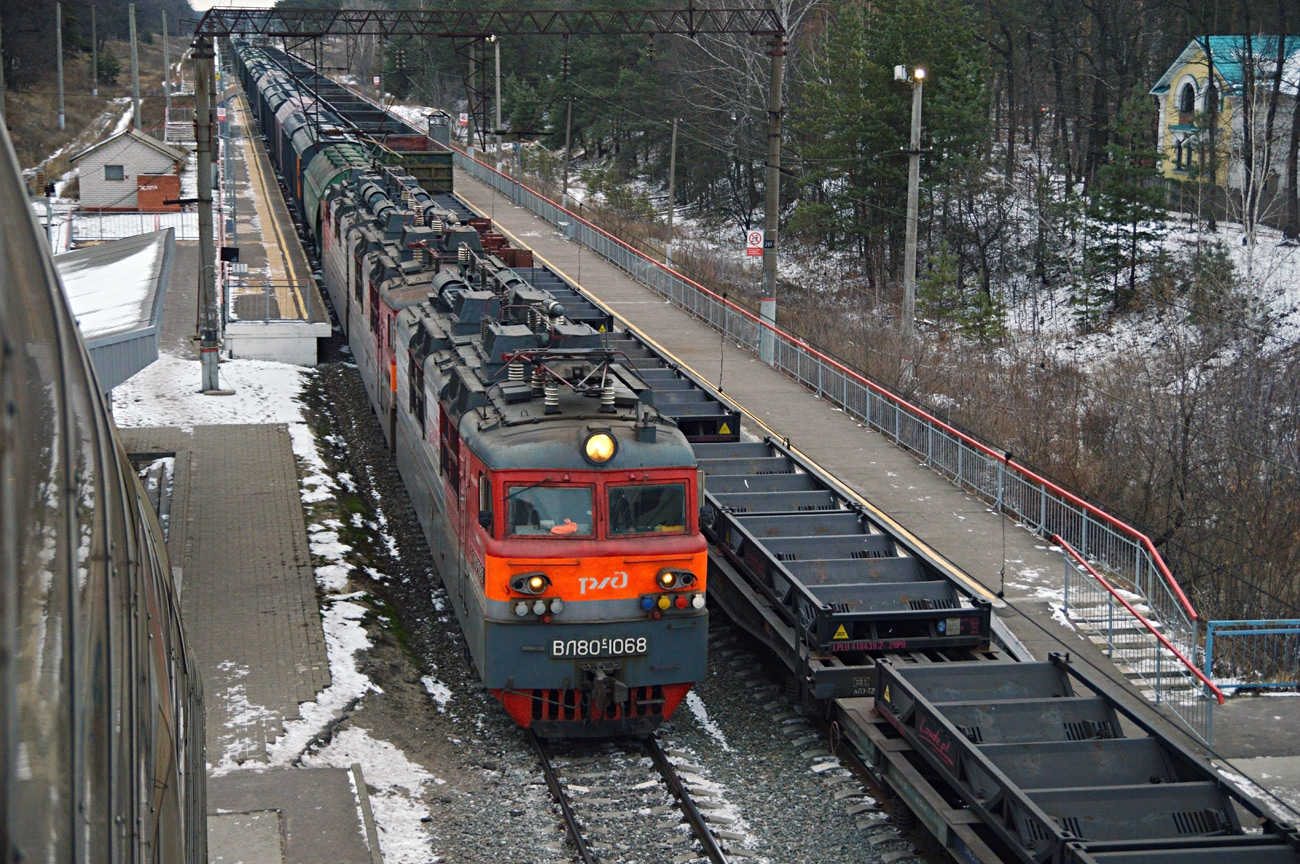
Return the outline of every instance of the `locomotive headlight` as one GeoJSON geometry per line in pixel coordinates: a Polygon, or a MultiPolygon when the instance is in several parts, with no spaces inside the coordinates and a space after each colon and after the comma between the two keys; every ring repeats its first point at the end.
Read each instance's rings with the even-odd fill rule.
{"type": "Polygon", "coordinates": [[[510,589],[516,593],[534,595],[543,593],[551,584],[550,578],[540,571],[534,571],[513,576],[510,581],[510,589]]]}
{"type": "Polygon", "coordinates": [[[617,442],[609,431],[597,431],[588,435],[584,442],[583,449],[586,459],[593,464],[600,465],[605,463],[612,459],[617,450],[617,442]]]}
{"type": "Polygon", "coordinates": [[[694,573],[688,570],[665,568],[656,573],[656,582],[662,590],[676,590],[686,588],[694,584],[696,580],[694,573]]]}

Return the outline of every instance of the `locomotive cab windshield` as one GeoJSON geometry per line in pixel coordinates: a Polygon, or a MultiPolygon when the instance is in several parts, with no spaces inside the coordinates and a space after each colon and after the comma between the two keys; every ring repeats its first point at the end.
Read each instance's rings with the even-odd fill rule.
{"type": "Polygon", "coordinates": [[[687,527],[687,497],[685,484],[679,483],[626,486],[613,486],[608,489],[610,536],[668,533],[683,533],[687,527]]]}
{"type": "Polygon", "coordinates": [[[508,534],[515,536],[541,536],[546,535],[576,538],[588,538],[594,536],[593,512],[593,488],[586,486],[523,485],[508,490],[508,534]]]}

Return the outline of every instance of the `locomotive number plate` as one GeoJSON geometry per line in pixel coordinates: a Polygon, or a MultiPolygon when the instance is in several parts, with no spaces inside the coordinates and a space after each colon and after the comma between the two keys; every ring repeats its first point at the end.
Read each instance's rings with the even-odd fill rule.
{"type": "Polygon", "coordinates": [[[551,657],[558,658],[616,657],[642,655],[648,653],[648,637],[603,637],[590,639],[553,640],[551,647],[551,657]]]}

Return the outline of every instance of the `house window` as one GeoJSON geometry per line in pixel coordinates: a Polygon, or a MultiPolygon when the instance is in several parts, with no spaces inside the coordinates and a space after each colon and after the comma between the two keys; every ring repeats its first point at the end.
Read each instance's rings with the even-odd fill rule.
{"type": "Polygon", "coordinates": [[[125,178],[124,166],[120,164],[105,164],[104,169],[105,175],[104,179],[107,181],[123,181],[125,178]]]}
{"type": "Polygon", "coordinates": [[[1179,101],[1178,108],[1179,112],[1190,114],[1195,111],[1195,89],[1189,81],[1182,88],[1179,95],[1179,101]]]}

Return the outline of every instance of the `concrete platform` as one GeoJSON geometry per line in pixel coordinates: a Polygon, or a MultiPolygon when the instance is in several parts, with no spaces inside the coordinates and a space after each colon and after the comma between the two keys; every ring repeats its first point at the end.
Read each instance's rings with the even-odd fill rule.
{"type": "Polygon", "coordinates": [[[315,366],[317,361],[317,340],[331,335],[329,314],[293,224],[264,145],[256,132],[246,96],[239,91],[230,100],[229,174],[222,183],[234,187],[233,211],[221,214],[227,225],[226,244],[240,248],[239,273],[229,273],[228,319],[223,342],[229,356],[315,366]]]}
{"type": "MultiPolygon", "coordinates": [[[[210,861],[252,864],[333,861],[379,864],[378,842],[360,769],[270,769],[267,747],[331,679],[299,487],[297,465],[287,429],[283,424],[123,429],[121,435],[130,454],[175,455],[168,548],[179,590],[187,637],[204,684],[208,769],[219,773],[209,777],[210,861]]],[[[178,243],[164,314],[159,350],[175,356],[198,357],[193,344],[198,266],[197,243],[178,243]]],[[[278,228],[270,240],[246,232],[242,251],[254,259],[279,256],[278,268],[294,267],[315,290],[283,202],[265,212],[278,228]]],[[[322,302],[316,301],[317,320],[306,322],[328,334],[330,325],[322,302]]],[[[309,346],[310,365],[315,363],[317,334],[309,333],[301,344],[309,346]]]]}
{"type": "Polygon", "coordinates": [[[285,860],[282,821],[278,810],[249,811],[208,816],[209,863],[214,864],[279,864],[285,860]]]}
{"type": "Polygon", "coordinates": [[[340,815],[368,809],[364,784],[355,782],[354,769],[280,769],[238,772],[208,780],[209,812],[222,814],[216,819],[217,831],[221,835],[222,847],[211,846],[213,831],[210,818],[210,860],[261,864],[263,857],[237,858],[239,854],[267,855],[278,841],[282,857],[264,859],[275,864],[381,864],[373,821],[359,826],[359,820],[340,825],[340,815]],[[274,842],[267,836],[272,825],[278,830],[274,842]],[[241,836],[233,829],[246,828],[248,832],[241,836]]]}

